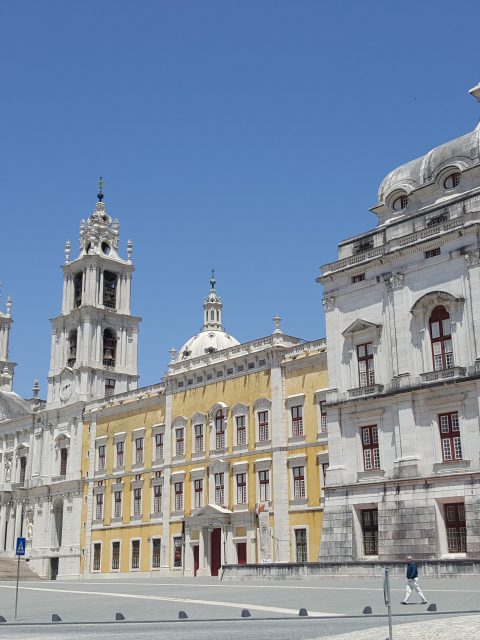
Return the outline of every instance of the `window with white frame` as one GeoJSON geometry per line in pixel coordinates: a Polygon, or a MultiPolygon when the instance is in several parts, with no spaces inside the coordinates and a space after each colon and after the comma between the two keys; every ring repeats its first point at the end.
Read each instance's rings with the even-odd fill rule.
{"type": "Polygon", "coordinates": [[[246,415],[238,415],[235,417],[236,427],[236,445],[244,445],[247,443],[246,420],[246,415]]]}
{"type": "Polygon", "coordinates": [[[429,321],[433,363],[435,371],[449,369],[454,366],[454,359],[451,330],[450,314],[442,304],[433,309],[429,321]]]}
{"type": "Polygon", "coordinates": [[[104,471],[105,469],[106,453],[106,446],[102,444],[103,445],[99,445],[97,450],[98,452],[98,471],[104,471]]]}
{"type": "Polygon", "coordinates": [[[292,435],[294,437],[304,436],[303,417],[303,405],[296,405],[291,407],[290,412],[291,410],[292,435]]]}
{"type": "Polygon", "coordinates": [[[177,456],[183,456],[185,453],[184,427],[180,427],[175,429],[175,451],[177,456]]]}
{"type": "Polygon", "coordinates": [[[225,448],[225,417],[222,409],[219,409],[215,415],[215,436],[216,438],[215,443],[216,449],[221,449],[225,448]]]}
{"type": "Polygon", "coordinates": [[[224,505],[224,472],[220,472],[215,474],[215,503],[220,506],[224,505]]]}
{"type": "Polygon", "coordinates": [[[164,456],[164,434],[165,433],[161,432],[160,433],[156,433],[154,437],[155,441],[155,460],[162,460],[164,456]]]}
{"type": "Polygon", "coordinates": [[[242,472],[236,474],[236,504],[247,504],[247,474],[242,472]]]}
{"type": "Polygon", "coordinates": [[[292,468],[293,476],[293,487],[294,499],[305,499],[305,466],[296,466],[292,468]]]}
{"type": "Polygon", "coordinates": [[[122,515],[122,509],[123,491],[121,490],[118,490],[114,491],[114,514],[113,514],[115,518],[120,518],[122,515]]]}
{"type": "Polygon", "coordinates": [[[196,453],[200,453],[204,451],[204,423],[194,424],[194,432],[195,436],[194,449],[196,453]]]}
{"type": "Polygon", "coordinates": [[[451,462],[457,460],[462,460],[462,450],[460,432],[460,428],[458,412],[451,412],[438,415],[439,422],[441,443],[443,462],[451,462]]]}
{"type": "Polygon", "coordinates": [[[373,342],[366,343],[357,345],[358,375],[359,373],[359,387],[367,387],[375,384],[374,358],[373,353],[373,342]]]}
{"type": "Polygon", "coordinates": [[[378,429],[376,425],[361,427],[361,434],[363,454],[364,468],[366,471],[380,469],[379,439],[378,441],[378,429]]]}
{"type": "Polygon", "coordinates": [[[203,478],[198,478],[194,480],[194,507],[198,509],[199,508],[203,507],[203,478]]]}
{"type": "Polygon", "coordinates": [[[269,440],[269,411],[259,411],[257,414],[258,420],[258,424],[259,442],[265,442],[269,440]]]}
{"type": "Polygon", "coordinates": [[[162,513],[162,501],[163,487],[161,484],[153,485],[153,508],[154,514],[158,514],[162,513]]]}
{"type": "Polygon", "coordinates": [[[96,501],[95,499],[96,507],[95,516],[96,520],[102,520],[103,518],[103,510],[104,498],[103,493],[97,493],[96,496],[96,501]]]}
{"type": "Polygon", "coordinates": [[[133,515],[136,516],[140,516],[142,511],[142,489],[140,488],[134,488],[133,493],[133,515]]]}
{"type": "Polygon", "coordinates": [[[261,470],[258,472],[259,484],[259,498],[260,502],[266,502],[270,500],[270,479],[269,470],[261,470]]]}
{"type": "Polygon", "coordinates": [[[139,437],[135,438],[135,463],[138,464],[142,464],[144,460],[144,438],[142,437],[139,437]]]}
{"type": "Polygon", "coordinates": [[[298,563],[303,563],[307,562],[308,558],[307,549],[307,530],[304,528],[295,529],[295,539],[296,561],[298,563]]]}
{"type": "Polygon", "coordinates": [[[174,483],[174,499],[175,511],[183,511],[184,505],[184,490],[183,492],[184,485],[183,481],[179,481],[174,483]]]}
{"type": "Polygon", "coordinates": [[[320,430],[323,434],[327,432],[327,410],[326,401],[324,400],[325,401],[320,401],[319,405],[320,407],[320,430]]]}
{"type": "Polygon", "coordinates": [[[123,440],[120,440],[116,442],[116,466],[119,467],[123,467],[124,465],[124,446],[125,444],[123,440]]]}

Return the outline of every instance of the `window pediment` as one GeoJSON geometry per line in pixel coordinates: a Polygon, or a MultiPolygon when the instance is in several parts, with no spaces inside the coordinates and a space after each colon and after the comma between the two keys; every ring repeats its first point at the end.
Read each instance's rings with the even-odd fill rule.
{"type": "Polygon", "coordinates": [[[442,304],[447,305],[447,307],[454,305],[454,306],[464,304],[464,298],[460,297],[456,297],[452,294],[444,291],[433,291],[425,294],[418,299],[410,309],[410,313],[414,315],[427,312],[431,310],[435,307],[442,304]]]}
{"type": "Polygon", "coordinates": [[[372,323],[368,321],[360,319],[357,319],[342,332],[342,335],[345,336],[349,335],[363,331],[377,331],[381,329],[382,325],[372,323]]]}

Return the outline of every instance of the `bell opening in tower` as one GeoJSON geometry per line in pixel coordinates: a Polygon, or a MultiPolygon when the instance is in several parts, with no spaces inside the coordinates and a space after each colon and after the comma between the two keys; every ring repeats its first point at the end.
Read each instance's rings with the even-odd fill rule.
{"type": "Polygon", "coordinates": [[[67,366],[72,368],[76,361],[77,345],[77,330],[75,329],[70,332],[68,339],[69,345],[69,355],[67,361],[67,366]]]}
{"type": "Polygon", "coordinates": [[[79,271],[74,277],[74,307],[77,308],[81,306],[82,302],[82,297],[83,277],[83,273],[79,271]]]}
{"type": "Polygon", "coordinates": [[[103,303],[105,307],[115,309],[116,307],[116,299],[117,279],[117,275],[109,271],[105,271],[104,274],[103,299],[103,303]]]}
{"type": "Polygon", "coordinates": [[[108,328],[104,330],[103,337],[103,365],[109,367],[115,367],[116,350],[116,346],[117,340],[115,333],[112,329],[108,328]]]}

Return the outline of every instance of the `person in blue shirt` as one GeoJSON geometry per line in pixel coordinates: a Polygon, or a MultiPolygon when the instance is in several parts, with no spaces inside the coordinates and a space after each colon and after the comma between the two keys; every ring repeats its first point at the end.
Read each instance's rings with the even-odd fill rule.
{"type": "Polygon", "coordinates": [[[424,595],[418,583],[418,568],[411,555],[407,555],[406,558],[407,565],[406,572],[407,583],[406,588],[406,594],[404,600],[402,600],[400,604],[407,605],[408,601],[413,591],[414,591],[420,596],[421,600],[421,604],[427,604],[427,600],[424,595]]]}

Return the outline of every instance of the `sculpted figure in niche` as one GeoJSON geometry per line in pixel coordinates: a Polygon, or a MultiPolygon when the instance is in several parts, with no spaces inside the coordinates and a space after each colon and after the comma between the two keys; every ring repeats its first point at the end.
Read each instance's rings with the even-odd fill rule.
{"type": "Polygon", "coordinates": [[[32,507],[27,508],[26,517],[26,528],[27,534],[26,536],[28,540],[31,540],[33,535],[33,530],[34,512],[32,507]]]}
{"type": "Polygon", "coordinates": [[[5,480],[6,484],[11,482],[11,470],[12,464],[11,459],[7,458],[6,457],[5,464],[5,480]]]}

